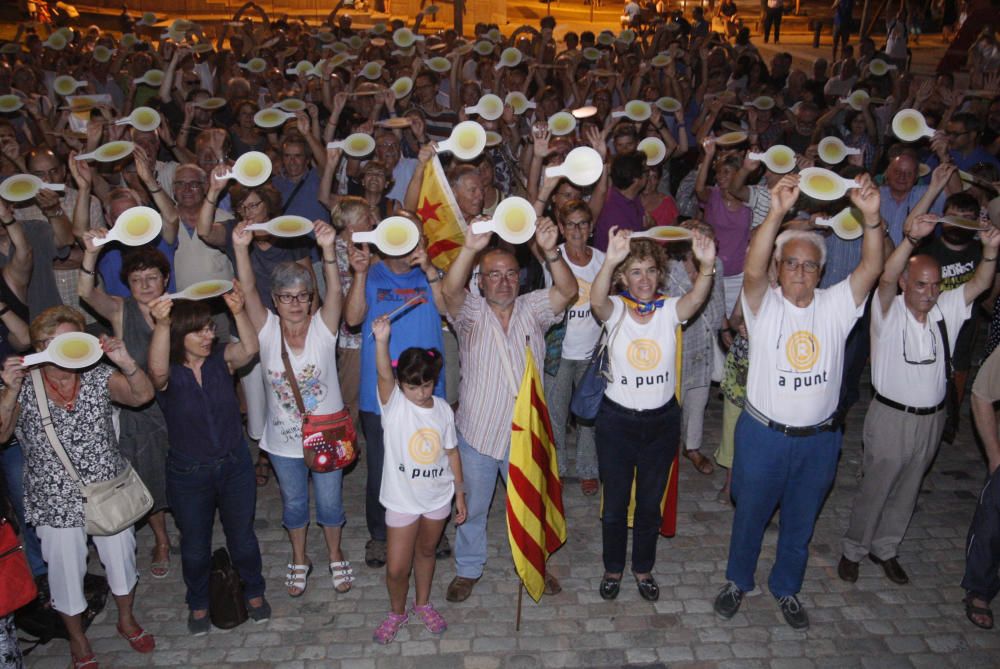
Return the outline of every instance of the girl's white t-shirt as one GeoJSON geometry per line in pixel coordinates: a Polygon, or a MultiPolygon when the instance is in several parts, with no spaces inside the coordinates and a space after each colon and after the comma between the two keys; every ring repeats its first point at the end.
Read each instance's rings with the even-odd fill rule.
{"type": "Polygon", "coordinates": [[[379,501],[387,509],[400,513],[417,515],[432,512],[450,503],[454,493],[454,478],[446,451],[457,447],[457,436],[453,411],[445,399],[434,397],[432,408],[421,408],[406,398],[399,386],[395,385],[387,403],[380,404],[383,433],[384,459],[379,501]]]}
{"type": "Polygon", "coordinates": [[[674,397],[676,381],[676,326],[681,323],[678,318],[676,308],[679,298],[665,298],[664,306],[656,309],[648,323],[639,323],[628,314],[624,303],[619,296],[611,296],[613,311],[607,322],[608,332],[614,332],[620,319],[621,325],[614,334],[609,349],[610,369],[613,379],[608,382],[605,393],[607,398],[624,407],[636,410],[648,410],[662,407],[674,397]]]}
{"type": "MultiPolygon", "coordinates": [[[[302,438],[302,421],[291,388],[286,379],[281,354],[281,330],[278,316],[269,311],[265,324],[259,334],[261,367],[266,388],[267,410],[265,429],[260,442],[260,449],[279,456],[299,458],[303,457],[302,438]]],[[[288,347],[288,353],[307,414],[335,414],[344,407],[336,367],[336,350],[337,334],[329,331],[318,310],[311,319],[303,350],[298,356],[288,347]]]]}

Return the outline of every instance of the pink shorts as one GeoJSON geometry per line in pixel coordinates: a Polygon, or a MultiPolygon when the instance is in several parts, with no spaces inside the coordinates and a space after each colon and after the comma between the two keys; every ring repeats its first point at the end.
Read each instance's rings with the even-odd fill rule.
{"type": "Polygon", "coordinates": [[[449,517],[451,510],[451,501],[436,510],[422,514],[408,514],[386,509],[385,522],[388,527],[399,528],[406,527],[416,522],[422,517],[431,520],[443,520],[449,517]]]}

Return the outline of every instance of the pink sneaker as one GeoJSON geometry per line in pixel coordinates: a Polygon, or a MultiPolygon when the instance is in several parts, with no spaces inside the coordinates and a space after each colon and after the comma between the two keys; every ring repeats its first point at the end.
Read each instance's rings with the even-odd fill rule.
{"type": "Polygon", "coordinates": [[[373,636],[373,640],[377,643],[384,645],[391,643],[394,639],[400,628],[406,624],[409,618],[407,614],[396,614],[390,611],[387,616],[374,632],[373,636]]]}
{"type": "Polygon", "coordinates": [[[430,602],[425,605],[419,606],[414,605],[410,610],[411,613],[419,618],[424,624],[427,630],[434,634],[442,634],[447,628],[447,623],[441,614],[435,609],[430,602]]]}

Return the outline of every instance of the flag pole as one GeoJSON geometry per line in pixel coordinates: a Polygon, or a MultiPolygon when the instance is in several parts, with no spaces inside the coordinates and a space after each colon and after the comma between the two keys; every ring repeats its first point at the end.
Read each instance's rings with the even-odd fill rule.
{"type": "Polygon", "coordinates": [[[521,617],[522,607],[522,602],[524,587],[523,581],[519,579],[519,585],[517,603],[516,616],[515,627],[515,631],[519,632],[520,628],[521,617]]]}

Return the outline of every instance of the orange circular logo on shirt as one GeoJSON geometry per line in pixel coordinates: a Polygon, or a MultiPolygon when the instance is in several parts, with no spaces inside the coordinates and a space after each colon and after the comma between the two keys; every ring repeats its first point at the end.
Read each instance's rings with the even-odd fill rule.
{"type": "Polygon", "coordinates": [[[790,336],[786,345],[786,354],[790,367],[797,372],[803,372],[812,369],[819,357],[820,349],[818,339],[809,331],[797,331],[790,336]]]}
{"type": "Polygon", "coordinates": [[[440,436],[436,430],[428,428],[422,428],[414,432],[409,441],[408,446],[408,453],[412,460],[421,465],[430,465],[437,461],[441,450],[440,436]]]}
{"type": "Polygon", "coordinates": [[[589,304],[590,300],[591,283],[579,278],[577,279],[578,285],[578,298],[574,306],[580,306],[589,304]]]}
{"type": "Polygon", "coordinates": [[[661,350],[658,344],[655,340],[645,339],[638,339],[632,341],[629,345],[626,354],[627,360],[632,367],[640,371],[648,371],[657,367],[661,361],[662,355],[661,350]]]}

